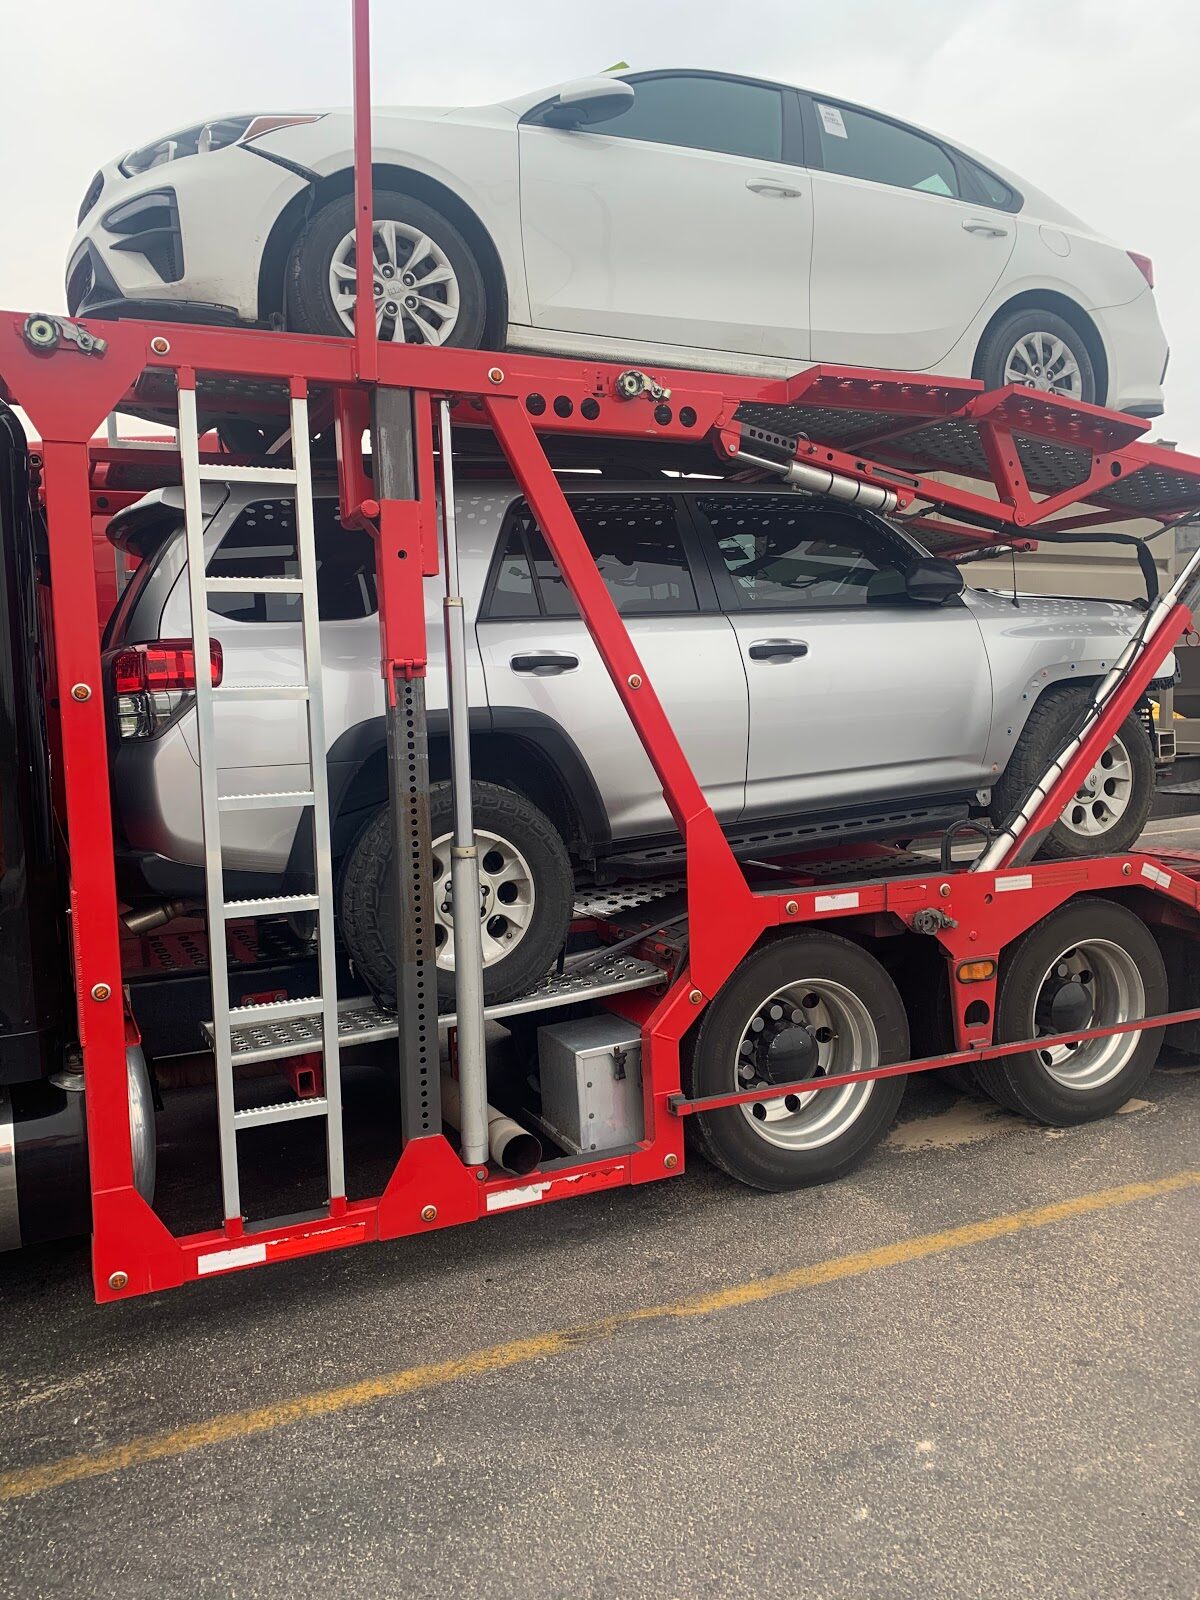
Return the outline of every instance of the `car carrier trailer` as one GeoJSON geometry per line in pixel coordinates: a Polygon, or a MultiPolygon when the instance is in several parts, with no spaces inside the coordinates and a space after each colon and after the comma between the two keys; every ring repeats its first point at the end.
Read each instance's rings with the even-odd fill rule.
{"type": "MultiPolygon", "coordinates": [[[[1200,856],[1142,854],[1039,863],[1036,845],[1147,689],[1200,598],[1200,555],[1157,595],[1063,748],[1008,824],[963,864],[947,835],[940,858],[866,844],[764,863],[739,860],[714,817],[575,522],[545,448],[562,436],[679,451],[901,517],[945,553],[1018,546],[1144,515],[1172,524],[1200,513],[1200,459],[1141,443],[1143,421],[1019,388],[985,394],[977,383],[818,366],[784,382],[457,349],[381,346],[369,321],[349,340],[165,323],[106,323],[0,312],[0,391],[37,429],[45,552],[9,550],[9,690],[23,707],[22,753],[49,740],[52,778],[30,816],[28,892],[8,941],[27,950],[27,1068],[0,1054],[0,1225],[36,1238],[31,1208],[84,1172],[97,1298],[115,1300],[293,1257],[412,1234],[683,1172],[688,1120],[728,1167],[727,1120],[932,1069],[964,1070],[988,1087],[1007,1062],[1200,1022],[1200,856]],[[681,881],[598,890],[576,904],[576,929],[590,940],[524,998],[484,1011],[453,487],[457,441],[488,428],[534,514],[657,775],[686,849],[681,881]],[[139,1011],[153,991],[124,961],[108,789],[108,740],[93,561],[93,515],[103,512],[93,437],[116,410],[171,415],[177,444],[138,460],[183,482],[202,810],[221,1206],[204,1231],[172,1233],[148,1199],[149,1089],[140,1050],[139,1011]],[[342,520],[375,536],[395,869],[396,995],[338,998],[312,511],[313,437],[335,433],[342,520]],[[454,808],[455,1014],[438,1017],[433,963],[423,583],[444,581],[454,808]],[[557,1026],[541,1061],[565,1099],[556,1122],[543,1095],[543,1128],[577,1122],[551,1159],[491,1137],[485,1021],[559,1018],[586,1004],[595,1036],[557,1026]],[[294,591],[302,605],[305,677],[286,689],[213,683],[206,601],[215,586],[294,591]],[[299,576],[212,580],[203,570],[203,483],[242,477],[295,498],[299,576]],[[311,785],[299,793],[218,793],[218,706],[232,696],[293,699],[307,707],[311,785]],[[303,894],[226,900],[219,829],[229,809],[302,804],[312,817],[313,887],[303,894]],[[1003,987],[1048,937],[1072,951],[1099,906],[1115,906],[1131,932],[1108,977],[1109,1006],[1081,1010],[1092,975],[1067,960],[1037,1038],[1010,1031],[1003,987]],[[309,1118],[324,1125],[325,1202],[299,1216],[248,1216],[242,1186],[245,1134],[309,1118]],[[368,1195],[347,1180],[340,1053],[364,1042],[394,1048],[395,1158],[388,1180],[368,1195]],[[750,1088],[729,1070],[681,1072],[684,1050],[705,1051],[705,1023],[735,991],[763,1010],[764,1066],[750,1088]],[[883,949],[911,1013],[933,1023],[918,1056],[860,1026],[883,949]],[[264,931],[293,912],[316,916],[315,956],[300,988],[279,979],[264,931]],[[283,448],[252,463],[203,447],[208,422],[232,416],[272,426],[283,448]],[[580,1070],[600,1049],[612,1079],[607,1133],[590,1139],[580,1070]],[[32,628],[52,653],[52,680],[12,688],[32,628]],[[259,1104],[250,1071],[281,1062],[295,1092],[259,1104]],[[1137,951],[1164,952],[1171,996],[1138,976],[1137,951]],[[771,996],[810,978],[815,993],[774,1019],[771,996]],[[448,1028],[458,1076],[444,1099],[438,1028],[448,1028]],[[41,620],[26,605],[30,565],[44,559],[41,620]],[[54,897],[52,863],[66,859],[68,906],[54,897]],[[44,818],[62,823],[65,856],[44,818]]],[[[371,193],[367,0],[355,0],[355,90],[359,303],[370,303],[371,193]]],[[[998,1097],[1054,1120],[1001,1079],[998,1097]]],[[[737,1175],[775,1188],[770,1171],[737,1175]]]]}

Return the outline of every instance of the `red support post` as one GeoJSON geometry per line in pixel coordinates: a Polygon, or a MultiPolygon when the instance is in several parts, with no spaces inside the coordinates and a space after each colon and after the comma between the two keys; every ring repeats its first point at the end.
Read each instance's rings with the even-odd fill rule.
{"type": "Polygon", "coordinates": [[[372,167],[373,138],[372,125],[370,53],[370,0],[353,0],[353,84],[354,184],[356,239],[356,301],[354,341],[356,374],[360,382],[373,383],[378,378],[378,342],[374,306],[373,174],[372,167]]]}

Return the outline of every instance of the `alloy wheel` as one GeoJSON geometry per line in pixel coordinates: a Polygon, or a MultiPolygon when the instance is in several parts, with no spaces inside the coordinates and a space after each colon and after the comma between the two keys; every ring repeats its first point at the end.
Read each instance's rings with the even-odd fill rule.
{"type": "MultiPolygon", "coordinates": [[[[1124,947],[1107,939],[1086,940],[1061,952],[1048,968],[1035,998],[1032,1037],[1065,1033],[1076,1027],[1085,1032],[1139,1019],[1146,1014],[1145,987],[1135,959],[1124,947]]],[[[1143,1035],[1135,1032],[1048,1046],[1037,1051],[1046,1072],[1062,1087],[1078,1091],[1093,1090],[1115,1078],[1136,1051],[1143,1035]]]]}
{"type": "Polygon", "coordinates": [[[1076,399],[1083,397],[1083,377],[1077,360],[1066,342],[1056,335],[1040,330],[1020,336],[1010,350],[1004,362],[1004,383],[1024,386],[1043,392],[1053,393],[1076,399]]]}
{"type": "Polygon", "coordinates": [[[1118,824],[1128,808],[1134,792],[1134,768],[1128,751],[1120,736],[1115,736],[1062,814],[1061,823],[1074,834],[1092,838],[1106,834],[1118,824]]]}
{"type": "Polygon", "coordinates": [[[840,1138],[861,1114],[874,1089],[874,1080],[827,1090],[814,1088],[771,1098],[772,1085],[868,1070],[880,1063],[879,1041],[869,1009],[854,992],[827,978],[792,983],[770,995],[746,1022],[733,1066],[734,1088],[741,1090],[762,1086],[763,1097],[738,1108],[760,1138],[784,1150],[811,1150],[840,1138]]]}
{"type": "MultiPolygon", "coordinates": [[[[402,222],[388,219],[373,223],[373,286],[376,327],[379,337],[388,342],[439,345],[447,343],[458,320],[460,305],[459,282],[448,255],[427,233],[402,222]]],[[[357,259],[355,230],[346,233],[333,253],[327,278],[334,308],[349,333],[354,331],[357,297],[357,259]]]]}
{"type": "MultiPolygon", "coordinates": [[[[475,836],[479,861],[481,938],[484,967],[492,965],[514,951],[529,928],[537,899],[533,873],[522,853],[507,840],[494,833],[477,829],[475,836]]],[[[446,833],[433,842],[433,863],[436,965],[443,970],[453,970],[454,963],[451,864],[452,834],[446,833]]]]}

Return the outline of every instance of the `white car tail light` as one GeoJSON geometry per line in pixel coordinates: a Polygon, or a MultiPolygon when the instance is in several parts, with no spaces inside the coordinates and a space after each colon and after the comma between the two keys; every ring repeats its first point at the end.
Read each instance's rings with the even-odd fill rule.
{"type": "MultiPolygon", "coordinates": [[[[117,728],[120,738],[148,738],[169,723],[192,697],[197,682],[192,640],[182,639],[127,646],[115,652],[109,659],[112,691],[115,695],[117,728]]],[[[223,655],[220,643],[213,639],[210,643],[210,670],[213,687],[220,686],[223,674],[223,655]]]]}
{"type": "Polygon", "coordinates": [[[1129,258],[1138,269],[1152,290],[1155,284],[1153,263],[1150,257],[1131,251],[1127,251],[1129,258]]]}

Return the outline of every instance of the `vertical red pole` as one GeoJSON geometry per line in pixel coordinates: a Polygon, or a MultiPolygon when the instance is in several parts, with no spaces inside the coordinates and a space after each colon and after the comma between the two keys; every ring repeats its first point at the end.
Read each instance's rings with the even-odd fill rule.
{"type": "Polygon", "coordinates": [[[353,0],[353,75],[354,183],[356,229],[356,278],[355,355],[356,375],[361,382],[376,382],[378,375],[378,345],[374,310],[372,136],[370,61],[370,0],[353,0]]]}

